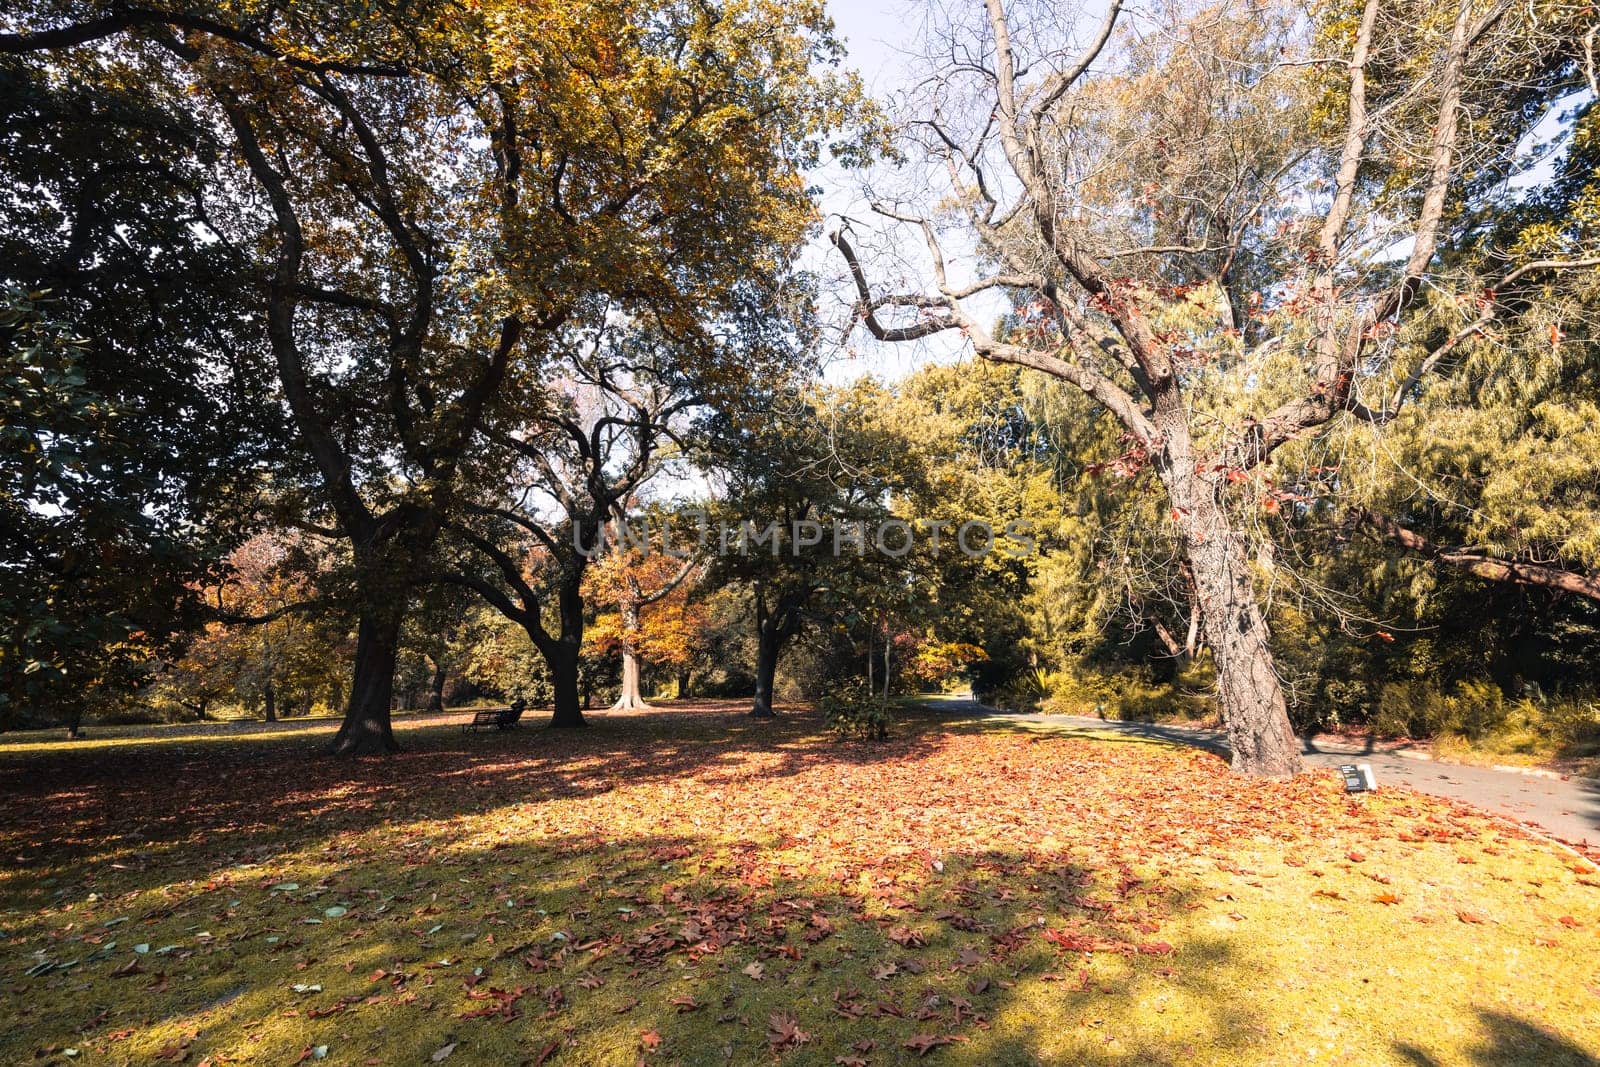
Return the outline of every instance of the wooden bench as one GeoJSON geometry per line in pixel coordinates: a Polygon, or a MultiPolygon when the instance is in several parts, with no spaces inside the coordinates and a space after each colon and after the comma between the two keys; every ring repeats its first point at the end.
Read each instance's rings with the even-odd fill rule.
{"type": "Polygon", "coordinates": [[[506,708],[485,710],[476,712],[472,720],[462,726],[462,733],[474,731],[478,729],[491,727],[501,730],[507,730],[517,726],[524,712],[524,705],[519,701],[506,708]]]}

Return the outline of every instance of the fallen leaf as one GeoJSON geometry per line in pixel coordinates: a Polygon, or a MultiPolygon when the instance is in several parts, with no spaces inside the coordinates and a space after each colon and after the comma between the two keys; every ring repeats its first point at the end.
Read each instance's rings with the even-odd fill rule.
{"type": "Polygon", "coordinates": [[[796,1017],[787,1013],[775,1013],[769,1016],[769,1027],[766,1040],[775,1049],[794,1047],[810,1041],[810,1035],[800,1029],[796,1017]]]}
{"type": "Polygon", "coordinates": [[[953,1038],[947,1036],[928,1034],[918,1034],[904,1042],[903,1047],[912,1050],[920,1057],[928,1055],[934,1048],[955,1043],[953,1038]]]}

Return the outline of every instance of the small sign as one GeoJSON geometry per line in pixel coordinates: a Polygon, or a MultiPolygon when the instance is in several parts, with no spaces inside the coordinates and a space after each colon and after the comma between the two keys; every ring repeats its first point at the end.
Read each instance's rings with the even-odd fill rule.
{"type": "Polygon", "coordinates": [[[1376,791],[1377,787],[1373,773],[1369,764],[1354,764],[1340,765],[1339,770],[1343,778],[1346,793],[1368,792],[1376,791]]]}

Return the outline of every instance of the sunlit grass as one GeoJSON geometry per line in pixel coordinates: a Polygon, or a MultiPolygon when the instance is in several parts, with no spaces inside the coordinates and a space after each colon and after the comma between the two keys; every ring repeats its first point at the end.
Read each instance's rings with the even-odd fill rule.
{"type": "Polygon", "coordinates": [[[926,1057],[949,1063],[1587,1063],[1600,1054],[1600,882],[1567,857],[1448,804],[1400,791],[1350,801],[1327,772],[1286,787],[1237,780],[1214,757],[1140,740],[1067,738],[990,726],[904,722],[889,745],[834,744],[808,715],[757,725],[727,707],[606,719],[580,735],[534,729],[463,737],[450,726],[407,731],[405,756],[347,766],[314,756],[328,725],[205,747],[161,740],[85,758],[83,749],[14,752],[0,763],[6,789],[0,905],[7,946],[0,1061],[127,1062],[289,1063],[325,1048],[326,1063],[423,1063],[453,1044],[453,1063],[669,1063],[896,1063],[926,1057]]]}

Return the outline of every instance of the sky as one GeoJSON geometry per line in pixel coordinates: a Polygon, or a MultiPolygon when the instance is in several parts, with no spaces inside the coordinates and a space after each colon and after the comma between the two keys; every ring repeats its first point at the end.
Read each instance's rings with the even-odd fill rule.
{"type": "MultiPolygon", "coordinates": [[[[844,299],[854,299],[839,255],[825,236],[841,215],[848,217],[874,286],[887,283],[882,271],[894,261],[907,265],[905,283],[912,286],[929,280],[931,266],[921,234],[907,226],[890,224],[874,215],[860,189],[862,176],[827,166],[810,176],[822,193],[820,205],[825,217],[824,231],[803,256],[803,266],[821,273],[826,282],[823,299],[829,320],[837,319],[844,299]]],[[[859,74],[868,93],[883,101],[926,73],[926,61],[920,57],[930,6],[927,0],[827,0],[827,11],[847,49],[846,64],[859,74]]],[[[879,344],[858,326],[844,347],[835,343],[824,354],[825,380],[840,385],[867,374],[888,382],[901,379],[930,362],[946,363],[974,357],[969,344],[954,330],[911,343],[879,344]]],[[[960,283],[967,272],[958,233],[941,234],[952,282],[960,283]]],[[[987,293],[964,302],[968,311],[985,319],[1004,312],[1006,300],[997,293],[987,293]]],[[[1094,12],[1100,0],[1089,0],[1084,9],[1094,12]]]]}
{"type": "MultiPolygon", "coordinates": [[[[913,48],[926,17],[926,0],[828,0],[827,10],[848,50],[847,64],[859,73],[868,92],[882,100],[913,77],[913,63],[907,51],[913,48]]],[[[905,376],[930,360],[946,361],[961,358],[965,346],[953,335],[915,344],[879,345],[858,328],[851,337],[848,350],[827,352],[826,380],[839,384],[867,374],[891,381],[905,376]]],[[[825,214],[843,215],[872,224],[872,215],[859,189],[859,177],[828,166],[812,176],[823,192],[821,207],[825,214]]],[[[830,276],[841,269],[838,254],[823,235],[808,252],[806,265],[830,276]]],[[[920,250],[920,242],[903,253],[913,258],[920,250]]]]}
{"type": "Polygon", "coordinates": [[[869,89],[875,93],[887,92],[895,87],[905,76],[905,62],[900,50],[906,47],[923,17],[924,4],[906,0],[829,0],[827,8],[839,34],[847,44],[850,62],[861,74],[869,89]]]}

